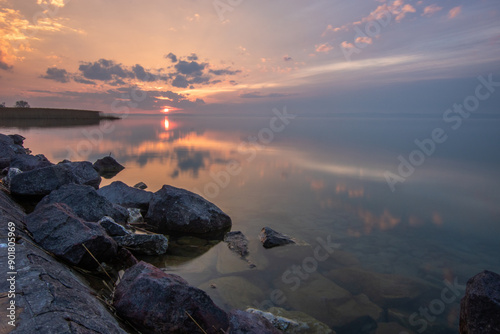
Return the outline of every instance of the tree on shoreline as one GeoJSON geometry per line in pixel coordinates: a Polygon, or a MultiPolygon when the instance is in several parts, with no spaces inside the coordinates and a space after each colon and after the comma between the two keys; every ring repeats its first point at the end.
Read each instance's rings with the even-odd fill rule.
{"type": "Polygon", "coordinates": [[[16,102],[14,107],[19,108],[30,108],[30,106],[27,101],[26,101],[21,100],[16,102]]]}

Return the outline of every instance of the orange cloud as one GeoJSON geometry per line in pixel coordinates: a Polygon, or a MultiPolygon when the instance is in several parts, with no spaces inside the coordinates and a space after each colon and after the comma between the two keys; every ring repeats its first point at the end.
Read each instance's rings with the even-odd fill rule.
{"type": "Polygon", "coordinates": [[[357,43],[372,44],[373,42],[372,38],[366,36],[364,37],[360,37],[356,38],[355,42],[357,43]]]}
{"type": "Polygon", "coordinates": [[[452,19],[459,15],[461,11],[461,6],[458,6],[453,8],[449,11],[448,16],[449,17],[447,18],[452,19]]]}
{"type": "Polygon", "coordinates": [[[438,12],[442,10],[444,8],[436,5],[435,3],[424,8],[424,10],[422,14],[422,16],[429,16],[429,17],[438,12]]]}
{"type": "Polygon", "coordinates": [[[316,45],[316,52],[320,52],[327,53],[333,49],[333,45],[332,47],[329,43],[323,43],[325,44],[316,45]]]}

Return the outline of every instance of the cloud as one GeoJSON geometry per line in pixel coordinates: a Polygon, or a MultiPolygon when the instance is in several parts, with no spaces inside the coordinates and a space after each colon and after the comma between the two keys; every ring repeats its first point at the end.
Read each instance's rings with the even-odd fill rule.
{"type": "Polygon", "coordinates": [[[458,6],[453,8],[449,11],[448,16],[448,18],[451,19],[455,18],[457,16],[461,13],[461,6],[458,6]]]}
{"type": "Polygon", "coordinates": [[[2,50],[0,50],[0,69],[8,71],[7,70],[13,69],[11,68],[14,66],[9,65],[4,59],[4,54],[2,50]]]}
{"type": "Polygon", "coordinates": [[[175,66],[175,68],[180,74],[189,75],[201,75],[207,64],[205,63],[199,63],[194,61],[188,62],[180,60],[175,66]]]}
{"type": "Polygon", "coordinates": [[[444,8],[434,4],[433,4],[424,8],[424,10],[422,14],[422,16],[429,16],[429,17],[442,10],[444,8]]]}
{"type": "Polygon", "coordinates": [[[239,97],[242,98],[276,98],[290,96],[295,95],[297,94],[285,94],[277,93],[263,94],[259,92],[250,92],[252,93],[248,93],[240,94],[239,97]]]}
{"type": "Polygon", "coordinates": [[[74,77],[73,80],[78,83],[86,84],[91,85],[95,85],[97,84],[93,81],[84,79],[85,78],[79,77],[74,77]]]}
{"type": "Polygon", "coordinates": [[[136,74],[124,68],[121,64],[117,64],[111,60],[101,59],[97,61],[92,63],[84,63],[79,66],[79,69],[82,73],[85,78],[93,80],[108,81],[112,80],[128,78],[134,78],[136,74]]]}
{"type": "Polygon", "coordinates": [[[170,53],[164,56],[166,58],[171,60],[171,62],[176,63],[178,61],[177,56],[170,52],[170,53]]]}
{"type": "Polygon", "coordinates": [[[66,83],[70,81],[70,79],[68,73],[65,69],[59,69],[55,67],[51,67],[53,68],[48,68],[46,71],[46,75],[42,75],[39,77],[46,79],[52,80],[57,82],[66,83]]]}
{"type": "Polygon", "coordinates": [[[350,43],[346,42],[348,41],[344,41],[341,43],[341,47],[345,49],[348,49],[355,48],[354,44],[350,43]]]}
{"type": "Polygon", "coordinates": [[[146,71],[142,65],[136,64],[132,69],[137,79],[144,82],[152,82],[157,80],[157,76],[148,71],[146,71]]]}
{"type": "Polygon", "coordinates": [[[198,56],[194,53],[190,53],[192,54],[189,56],[187,56],[187,59],[191,61],[195,61],[198,60],[198,56]]]}
{"type": "Polygon", "coordinates": [[[190,84],[186,77],[182,75],[177,75],[173,81],[172,82],[172,86],[180,88],[187,88],[189,85],[190,84]]]}
{"type": "MultiPolygon", "coordinates": [[[[45,6],[50,5],[58,7],[63,7],[65,6],[65,2],[64,0],[37,0],[37,4],[40,5],[45,6]]],[[[67,2],[70,0],[65,1],[67,2]]]]}
{"type": "Polygon", "coordinates": [[[238,70],[222,69],[214,70],[210,69],[209,72],[215,75],[234,75],[242,72],[240,71],[242,70],[238,70]]]}
{"type": "Polygon", "coordinates": [[[292,57],[291,57],[287,55],[285,55],[284,57],[283,55],[283,60],[286,61],[292,61],[293,60],[292,57]]]}
{"type": "Polygon", "coordinates": [[[316,52],[327,53],[333,49],[333,45],[332,47],[329,43],[324,43],[315,46],[315,50],[316,52]]]}
{"type": "Polygon", "coordinates": [[[373,42],[372,38],[365,36],[363,37],[357,37],[355,41],[357,43],[372,44],[373,42]]]}

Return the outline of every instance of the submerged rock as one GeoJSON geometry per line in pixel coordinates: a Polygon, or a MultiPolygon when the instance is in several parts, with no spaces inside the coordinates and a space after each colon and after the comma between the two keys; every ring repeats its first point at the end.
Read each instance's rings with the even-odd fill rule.
{"type": "Polygon", "coordinates": [[[166,185],[153,195],[146,218],[159,232],[179,232],[199,234],[204,233],[208,233],[222,230],[231,227],[231,219],[221,210],[217,206],[198,195],[183,189],[176,188],[171,186],[166,185]]]}
{"type": "Polygon", "coordinates": [[[168,239],[164,235],[156,234],[127,234],[129,235],[113,237],[119,246],[125,247],[134,253],[144,255],[162,255],[166,253],[168,246],[168,239]]]}
{"type": "Polygon", "coordinates": [[[249,255],[248,246],[248,240],[245,236],[241,231],[232,231],[234,232],[229,232],[225,235],[224,240],[228,245],[229,249],[238,254],[243,258],[247,257],[249,255]]]}
{"type": "Polygon", "coordinates": [[[171,332],[184,333],[196,333],[200,332],[198,325],[208,333],[220,333],[227,330],[229,326],[228,316],[224,311],[217,307],[206,293],[189,285],[185,280],[175,274],[168,274],[153,266],[142,261],[127,270],[116,288],[113,301],[113,305],[120,316],[128,321],[136,328],[143,333],[167,333],[171,332]]]}
{"type": "Polygon", "coordinates": [[[48,194],[52,191],[60,188],[61,186],[72,183],[91,186],[97,189],[102,179],[93,168],[91,162],[71,162],[69,163],[62,163],[22,173],[12,178],[11,185],[11,194],[18,196],[43,196],[48,194]]]}
{"type": "Polygon", "coordinates": [[[109,185],[101,188],[98,191],[99,194],[107,198],[111,202],[122,206],[128,208],[139,208],[144,213],[146,213],[149,207],[149,203],[153,196],[153,192],[146,191],[132,187],[130,187],[124,183],[120,181],[115,181],[109,185]]]}
{"type": "Polygon", "coordinates": [[[461,301],[460,318],[460,334],[496,334],[500,333],[500,275],[490,271],[485,270],[471,278],[467,283],[465,295],[461,301]]]}
{"type": "Polygon", "coordinates": [[[230,318],[230,325],[228,333],[233,334],[248,334],[252,333],[259,334],[278,334],[283,332],[274,327],[272,323],[267,319],[263,317],[259,314],[246,312],[239,310],[234,310],[229,314],[230,318]]]}
{"type": "Polygon", "coordinates": [[[116,256],[117,250],[117,245],[98,224],[85,221],[78,217],[67,205],[60,203],[56,203],[43,206],[37,207],[35,211],[26,217],[26,227],[33,237],[36,242],[46,250],[67,261],[72,264],[85,268],[92,269],[99,266],[93,258],[82,245],[84,245],[92,254],[96,258],[101,262],[111,260],[116,256]]]}
{"type": "Polygon", "coordinates": [[[301,324],[291,319],[286,318],[281,316],[277,316],[269,312],[266,312],[252,308],[247,308],[246,312],[259,315],[266,319],[276,328],[286,333],[299,333],[301,329],[306,329],[309,327],[305,324],[301,324]]]}
{"type": "Polygon", "coordinates": [[[98,222],[103,216],[111,216],[115,221],[122,222],[126,222],[127,218],[127,214],[124,208],[124,212],[115,206],[104,197],[98,194],[95,189],[89,186],[74,184],[69,184],[61,187],[42,199],[39,203],[36,208],[53,203],[63,203],[69,206],[74,212],[78,216],[87,221],[98,222]]]}
{"type": "Polygon", "coordinates": [[[125,167],[118,163],[115,159],[110,156],[106,156],[106,157],[97,160],[93,165],[94,169],[102,176],[106,178],[109,178],[114,176],[124,169],[125,169],[125,167]]]}
{"type": "Polygon", "coordinates": [[[289,244],[295,244],[294,240],[288,236],[278,232],[268,227],[264,227],[261,231],[259,235],[260,239],[263,244],[264,248],[270,248],[284,245],[289,244]]]}
{"type": "Polygon", "coordinates": [[[334,334],[336,333],[325,324],[305,313],[298,311],[289,311],[279,307],[273,307],[268,309],[266,313],[269,313],[277,317],[291,320],[298,324],[298,327],[292,324],[282,331],[286,333],[303,334],[334,334]]]}

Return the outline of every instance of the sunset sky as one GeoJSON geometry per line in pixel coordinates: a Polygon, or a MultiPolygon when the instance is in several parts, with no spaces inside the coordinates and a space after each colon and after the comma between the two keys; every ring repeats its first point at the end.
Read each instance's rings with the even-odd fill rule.
{"type": "MultiPolygon", "coordinates": [[[[132,112],[158,113],[167,107],[172,112],[263,112],[273,107],[287,106],[305,113],[364,112],[440,112],[474,93],[478,76],[492,74],[496,81],[500,81],[500,2],[496,0],[459,1],[455,0],[389,0],[315,1],[293,0],[191,0],[187,1],[151,0],[0,0],[0,101],[12,106],[16,100],[24,99],[36,107],[84,108],[114,113],[127,108],[132,112]]],[[[496,95],[482,104],[481,111],[494,112],[500,98],[500,89],[496,95]]]]}

